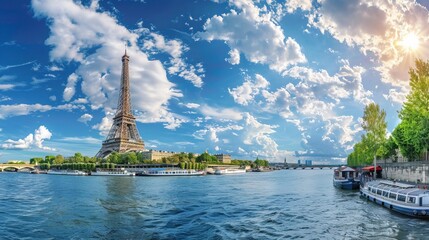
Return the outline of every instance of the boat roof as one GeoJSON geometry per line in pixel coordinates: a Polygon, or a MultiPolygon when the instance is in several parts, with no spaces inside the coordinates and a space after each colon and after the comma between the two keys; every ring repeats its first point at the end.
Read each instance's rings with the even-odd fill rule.
{"type": "Polygon", "coordinates": [[[425,194],[429,194],[429,190],[420,189],[413,185],[402,183],[384,180],[382,181],[376,181],[368,182],[368,186],[373,187],[384,190],[405,195],[420,196],[418,195],[425,194]]]}
{"type": "Polygon", "coordinates": [[[346,166],[342,166],[340,168],[339,166],[336,170],[338,171],[345,172],[355,172],[356,170],[350,167],[346,166]]]}

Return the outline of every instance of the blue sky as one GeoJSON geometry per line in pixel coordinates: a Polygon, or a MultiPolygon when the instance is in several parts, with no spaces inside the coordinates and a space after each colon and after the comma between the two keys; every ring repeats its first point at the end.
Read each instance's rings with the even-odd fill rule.
{"type": "Polygon", "coordinates": [[[191,152],[227,153],[238,159],[264,158],[276,162],[287,158],[289,162],[310,159],[316,162],[342,162],[362,134],[361,122],[364,106],[374,101],[387,111],[388,130],[392,131],[399,121],[397,113],[408,92],[408,70],[416,57],[426,59],[429,54],[428,1],[353,0],[223,1],[189,1],[145,0],[99,1],[45,0],[21,1],[1,1],[0,7],[0,162],[61,154],[68,157],[78,151],[91,157],[96,154],[110,127],[117,103],[122,57],[126,43],[130,62],[132,104],[137,118],[137,127],[148,149],[191,152]]]}

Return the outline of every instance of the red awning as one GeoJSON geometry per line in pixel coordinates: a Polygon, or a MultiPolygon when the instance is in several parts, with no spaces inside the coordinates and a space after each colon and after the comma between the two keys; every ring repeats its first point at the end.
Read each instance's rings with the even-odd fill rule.
{"type": "MultiPolygon", "coordinates": [[[[374,166],[369,166],[362,168],[363,171],[367,171],[372,172],[374,171],[374,166]]],[[[382,170],[381,166],[377,166],[376,171],[381,171],[382,170]]]]}

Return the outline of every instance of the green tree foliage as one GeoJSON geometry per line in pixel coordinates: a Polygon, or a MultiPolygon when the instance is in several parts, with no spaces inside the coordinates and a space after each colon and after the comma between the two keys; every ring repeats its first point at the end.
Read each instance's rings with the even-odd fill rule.
{"type": "Polygon", "coordinates": [[[206,152],[205,152],[201,154],[196,158],[196,162],[203,163],[219,163],[217,158],[216,157],[211,155],[206,152]]]}
{"type": "Polygon", "coordinates": [[[364,112],[362,127],[366,133],[362,137],[360,142],[355,145],[352,153],[348,156],[347,161],[348,166],[359,166],[372,164],[374,156],[381,157],[386,155],[386,142],[387,124],[385,120],[386,114],[384,110],[380,109],[379,104],[371,103],[365,107],[364,112]]]}
{"type": "Polygon", "coordinates": [[[415,68],[410,69],[409,73],[410,77],[410,92],[407,96],[407,99],[399,113],[399,118],[401,119],[401,123],[394,129],[393,135],[400,150],[402,155],[406,157],[411,161],[418,159],[419,155],[429,147],[429,63],[418,59],[415,64],[415,68]]]}
{"type": "Polygon", "coordinates": [[[30,164],[38,164],[43,163],[44,159],[39,157],[34,157],[36,158],[31,158],[30,160],[30,164]]]}
{"type": "Polygon", "coordinates": [[[62,155],[58,155],[54,157],[56,158],[53,160],[53,164],[60,164],[64,163],[64,157],[62,155]]]}

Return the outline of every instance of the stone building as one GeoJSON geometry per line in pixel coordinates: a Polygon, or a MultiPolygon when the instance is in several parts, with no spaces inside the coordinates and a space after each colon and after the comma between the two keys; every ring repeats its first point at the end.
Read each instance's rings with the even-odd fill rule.
{"type": "Polygon", "coordinates": [[[178,154],[175,152],[168,151],[152,150],[153,149],[145,151],[142,152],[143,158],[143,159],[147,159],[152,161],[156,160],[160,160],[164,157],[169,157],[175,154],[178,154]]]}
{"type": "Polygon", "coordinates": [[[216,154],[214,155],[218,160],[219,161],[223,163],[231,163],[231,155],[227,154],[216,154]]]}

